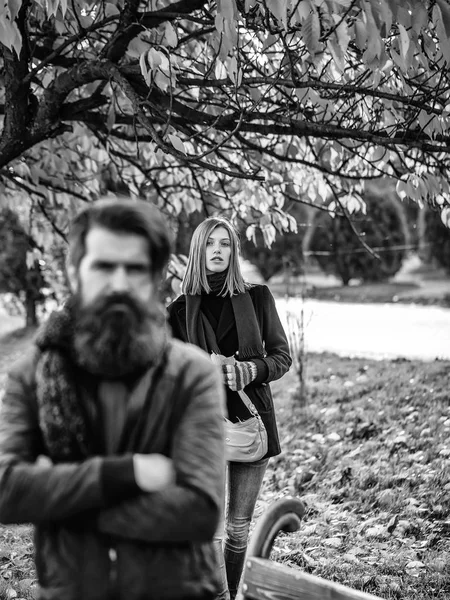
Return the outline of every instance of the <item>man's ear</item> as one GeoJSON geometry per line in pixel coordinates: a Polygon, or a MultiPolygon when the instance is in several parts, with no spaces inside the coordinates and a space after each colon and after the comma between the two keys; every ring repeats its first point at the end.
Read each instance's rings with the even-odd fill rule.
{"type": "Polygon", "coordinates": [[[69,283],[72,293],[74,293],[78,292],[79,283],[77,270],[75,266],[73,265],[68,265],[67,270],[67,274],[69,283]]]}

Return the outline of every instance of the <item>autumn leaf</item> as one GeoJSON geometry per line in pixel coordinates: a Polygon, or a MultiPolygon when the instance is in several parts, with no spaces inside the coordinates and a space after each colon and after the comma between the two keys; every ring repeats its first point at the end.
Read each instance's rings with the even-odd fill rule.
{"type": "Polygon", "coordinates": [[[308,50],[313,57],[319,48],[320,22],[316,9],[311,10],[303,24],[303,39],[308,50]]]}
{"type": "Polygon", "coordinates": [[[173,134],[168,134],[168,137],[171,143],[175,149],[182,153],[186,155],[186,151],[185,146],[183,142],[177,135],[173,134]]]}

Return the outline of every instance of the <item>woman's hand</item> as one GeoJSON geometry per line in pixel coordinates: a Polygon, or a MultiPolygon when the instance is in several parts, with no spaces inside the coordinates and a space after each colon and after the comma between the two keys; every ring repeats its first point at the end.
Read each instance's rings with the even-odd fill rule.
{"type": "Polygon", "coordinates": [[[244,361],[240,362],[236,362],[233,364],[222,364],[222,370],[224,377],[224,382],[232,391],[241,391],[256,378],[258,373],[256,364],[251,361],[244,361]]]}

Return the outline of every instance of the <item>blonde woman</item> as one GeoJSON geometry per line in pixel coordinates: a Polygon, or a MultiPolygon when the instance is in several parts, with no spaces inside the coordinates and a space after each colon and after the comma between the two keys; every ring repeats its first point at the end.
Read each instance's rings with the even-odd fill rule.
{"type": "Polygon", "coordinates": [[[269,383],[285,374],[291,366],[288,342],[277,312],[273,296],[266,285],[253,285],[244,281],[239,264],[239,238],[232,224],[223,217],[209,217],[197,227],[192,237],[187,268],[182,284],[182,294],[168,307],[169,323],[176,338],[195,344],[207,352],[236,357],[237,363],[223,366],[223,379],[226,390],[228,418],[233,422],[249,419],[251,415],[237,392],[244,390],[258,410],[268,434],[268,453],[257,462],[228,462],[224,555],[229,596],[225,589],[220,598],[235,598],[243,568],[250,524],[269,458],[280,453],[280,448],[272,396],[269,383]]]}

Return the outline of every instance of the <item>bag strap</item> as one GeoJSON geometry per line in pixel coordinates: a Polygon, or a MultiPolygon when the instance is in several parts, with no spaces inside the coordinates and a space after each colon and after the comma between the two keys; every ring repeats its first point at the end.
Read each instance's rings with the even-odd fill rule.
{"type": "Polygon", "coordinates": [[[252,415],[260,418],[260,416],[255,406],[251,401],[248,395],[242,390],[237,392],[239,395],[241,399],[249,411],[252,415]]]}

